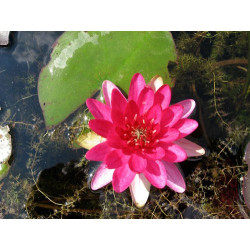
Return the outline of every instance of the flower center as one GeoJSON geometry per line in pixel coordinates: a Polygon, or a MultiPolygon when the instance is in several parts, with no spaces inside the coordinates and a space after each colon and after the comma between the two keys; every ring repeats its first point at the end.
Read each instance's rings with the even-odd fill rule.
{"type": "Polygon", "coordinates": [[[156,127],[157,125],[152,122],[154,122],[153,118],[151,121],[147,121],[142,117],[138,117],[136,114],[132,122],[127,121],[129,120],[125,116],[125,129],[122,130],[122,139],[127,141],[128,145],[137,149],[140,149],[147,148],[153,145],[156,140],[155,139],[156,134],[158,134],[156,127]]]}

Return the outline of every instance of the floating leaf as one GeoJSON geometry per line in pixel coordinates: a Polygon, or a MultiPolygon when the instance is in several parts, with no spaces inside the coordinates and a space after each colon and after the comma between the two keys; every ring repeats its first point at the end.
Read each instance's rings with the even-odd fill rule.
{"type": "Polygon", "coordinates": [[[127,92],[132,77],[134,73],[139,72],[143,74],[147,83],[156,74],[161,75],[165,83],[171,84],[167,69],[168,61],[176,61],[176,53],[173,39],[170,32],[65,32],[58,40],[51,55],[51,59],[47,66],[44,67],[40,74],[38,86],[39,96],[39,100],[44,116],[47,128],[50,128],[60,123],[66,118],[82,104],[99,88],[104,80],[110,80],[127,92]]]}

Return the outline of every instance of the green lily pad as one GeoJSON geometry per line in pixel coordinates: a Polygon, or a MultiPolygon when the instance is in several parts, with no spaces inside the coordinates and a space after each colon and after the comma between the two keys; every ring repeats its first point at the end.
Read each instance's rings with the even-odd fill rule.
{"type": "Polygon", "coordinates": [[[176,52],[174,42],[170,32],[65,32],[58,40],[51,55],[51,60],[41,71],[38,84],[39,100],[44,116],[47,128],[50,128],[60,123],[65,119],[100,88],[103,80],[110,80],[126,92],[128,91],[131,79],[134,74],[138,72],[142,74],[147,82],[154,76],[158,74],[162,76],[165,83],[171,84],[167,69],[168,61],[176,61],[176,52]]]}

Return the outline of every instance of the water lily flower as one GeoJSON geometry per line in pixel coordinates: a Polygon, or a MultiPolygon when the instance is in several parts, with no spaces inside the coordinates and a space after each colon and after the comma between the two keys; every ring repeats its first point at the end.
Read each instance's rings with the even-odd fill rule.
{"type": "Polygon", "coordinates": [[[114,191],[119,193],[125,190],[129,187],[133,202],[138,207],[144,206],[148,198],[151,185],[161,189],[167,186],[177,192],[181,193],[185,191],[186,187],[184,179],[175,163],[185,161],[188,157],[195,156],[199,156],[205,153],[204,149],[198,145],[184,138],[191,133],[199,126],[195,120],[186,118],[191,114],[195,107],[195,101],[191,99],[185,100],[170,106],[171,94],[171,90],[169,86],[163,83],[162,78],[158,76],[154,77],[147,86],[142,74],[136,73],[132,79],[127,100],[119,89],[110,81],[104,81],[102,87],[105,104],[94,99],[87,99],[86,103],[90,111],[95,119],[89,121],[89,128],[106,140],[91,148],[87,153],[85,157],[89,160],[102,162],[95,174],[90,185],[93,191],[101,188],[111,182],[113,186],[114,191]]]}

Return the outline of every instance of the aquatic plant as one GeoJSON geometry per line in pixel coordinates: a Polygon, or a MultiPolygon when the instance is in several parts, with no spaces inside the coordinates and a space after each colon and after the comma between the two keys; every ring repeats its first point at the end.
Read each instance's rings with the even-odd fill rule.
{"type": "Polygon", "coordinates": [[[95,118],[89,121],[89,126],[95,133],[107,139],[103,142],[98,144],[87,152],[86,157],[88,160],[101,161],[102,163],[96,172],[92,180],[91,187],[94,190],[101,188],[112,181],[114,191],[118,193],[122,192],[129,187],[132,198],[136,206],[140,207],[144,206],[148,198],[151,184],[157,188],[163,188],[167,186],[177,192],[181,193],[185,191],[186,187],[184,179],[178,168],[174,163],[184,161],[191,156],[199,156],[205,153],[204,149],[198,145],[183,138],[192,133],[199,126],[195,120],[186,118],[191,114],[195,107],[195,101],[191,99],[182,101],[174,105],[170,105],[171,95],[171,89],[166,83],[165,85],[160,77],[154,77],[147,86],[144,79],[141,74],[137,73],[132,78],[127,100],[117,87],[111,81],[104,81],[102,86],[104,97],[106,104],[102,103],[95,99],[87,99],[86,103],[90,111],[95,118]]]}

